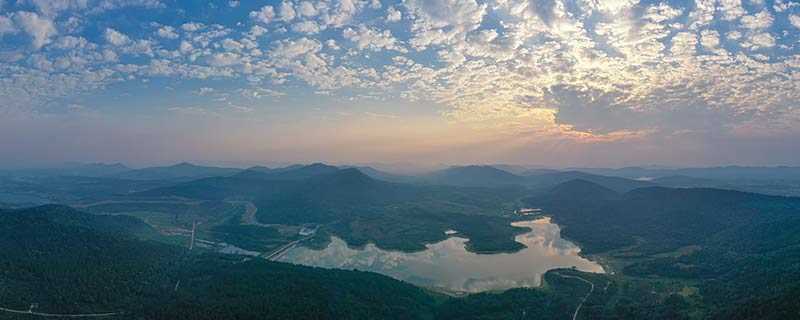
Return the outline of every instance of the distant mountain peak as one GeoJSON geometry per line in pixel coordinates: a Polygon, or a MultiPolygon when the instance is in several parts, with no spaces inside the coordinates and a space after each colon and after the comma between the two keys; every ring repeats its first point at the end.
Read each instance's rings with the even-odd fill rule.
{"type": "Polygon", "coordinates": [[[331,173],[341,170],[337,167],[333,166],[322,163],[312,163],[314,164],[306,165],[293,170],[293,171],[310,173],[314,174],[327,173],[331,173]]]}
{"type": "Polygon", "coordinates": [[[434,183],[465,186],[504,186],[516,184],[521,184],[524,182],[522,177],[516,175],[489,165],[469,165],[465,166],[455,166],[431,173],[427,176],[427,180],[434,183]]]}
{"type": "Polygon", "coordinates": [[[434,173],[434,175],[446,176],[447,175],[471,175],[488,177],[490,176],[505,177],[510,178],[515,177],[519,177],[507,171],[505,171],[492,166],[486,165],[468,165],[466,166],[454,166],[434,173]]]}
{"type": "Polygon", "coordinates": [[[272,171],[274,170],[270,168],[265,166],[252,166],[242,171],[240,174],[243,174],[247,172],[252,172],[267,173],[272,171]]]}
{"type": "Polygon", "coordinates": [[[557,185],[550,190],[551,195],[566,197],[579,197],[584,198],[588,197],[593,198],[601,198],[605,199],[619,196],[620,194],[613,190],[596,183],[581,179],[573,179],[557,185]]]}
{"type": "Polygon", "coordinates": [[[339,168],[321,163],[314,163],[309,165],[294,165],[283,168],[271,169],[264,167],[252,167],[241,172],[235,175],[235,177],[242,178],[273,180],[300,180],[322,175],[334,173],[340,170],[339,168]]]}
{"type": "Polygon", "coordinates": [[[197,166],[193,164],[188,162],[181,162],[172,166],[170,166],[174,168],[189,167],[195,167],[197,166]]]}
{"type": "Polygon", "coordinates": [[[338,169],[337,167],[329,165],[324,163],[318,162],[304,166],[303,168],[308,169],[331,169],[333,168],[338,169]]]}
{"type": "Polygon", "coordinates": [[[122,172],[113,176],[118,178],[140,180],[176,179],[189,179],[210,177],[217,176],[228,176],[242,171],[241,169],[218,167],[200,166],[187,162],[182,162],[174,165],[161,167],[150,167],[122,172]]]}
{"type": "Polygon", "coordinates": [[[462,166],[452,166],[444,170],[483,170],[498,171],[507,172],[494,166],[488,165],[464,165],[462,166]]]}

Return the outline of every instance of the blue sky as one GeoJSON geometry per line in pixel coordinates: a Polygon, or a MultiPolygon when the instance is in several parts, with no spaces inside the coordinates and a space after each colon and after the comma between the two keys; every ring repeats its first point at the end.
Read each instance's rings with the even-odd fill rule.
{"type": "Polygon", "coordinates": [[[752,164],[799,164],[800,112],[800,2],[783,0],[698,0],[694,1],[574,0],[515,1],[508,0],[304,1],[0,0],[0,151],[8,155],[0,165],[13,166],[71,161],[120,161],[141,165],[187,160],[215,163],[249,163],[326,160],[336,162],[514,163],[556,165],[623,165],[651,163],[681,165],[752,164]]]}

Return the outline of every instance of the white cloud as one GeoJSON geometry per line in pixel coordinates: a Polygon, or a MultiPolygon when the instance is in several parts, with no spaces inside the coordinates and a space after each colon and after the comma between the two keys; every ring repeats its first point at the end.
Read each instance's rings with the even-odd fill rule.
{"type": "Polygon", "coordinates": [[[130,45],[124,48],[124,52],[129,53],[135,55],[145,55],[150,57],[154,57],[154,51],[153,46],[156,44],[150,40],[138,40],[136,41],[131,41],[130,45]]]}
{"type": "Polygon", "coordinates": [[[381,0],[371,0],[370,4],[370,8],[373,9],[379,9],[383,6],[382,5],[380,1],[381,0]]]}
{"type": "Polygon", "coordinates": [[[69,49],[82,48],[86,47],[90,44],[86,39],[82,37],[68,36],[62,36],[55,42],[54,46],[60,49],[69,49]]]}
{"type": "Polygon", "coordinates": [[[170,26],[164,26],[160,28],[159,28],[157,32],[158,36],[163,38],[170,39],[176,39],[180,36],[176,33],[176,29],[170,26]]]}
{"type": "Polygon", "coordinates": [[[14,14],[14,19],[19,26],[29,35],[32,37],[32,46],[37,50],[43,46],[51,42],[50,38],[58,33],[53,23],[53,21],[45,17],[39,16],[37,13],[20,11],[14,14]]]}
{"type": "Polygon", "coordinates": [[[719,33],[714,30],[704,30],[701,35],[701,43],[705,48],[710,49],[716,49],[720,44],[720,40],[719,33]]]}
{"type": "Polygon", "coordinates": [[[786,11],[792,8],[800,6],[800,3],[796,2],[793,0],[775,0],[773,5],[773,9],[778,13],[786,11]]]}
{"type": "Polygon", "coordinates": [[[229,52],[225,52],[223,53],[217,53],[212,55],[209,60],[209,64],[213,66],[229,66],[239,64],[241,56],[235,53],[229,52]]]}
{"type": "Polygon", "coordinates": [[[402,20],[402,14],[400,11],[393,7],[389,7],[387,11],[386,21],[391,22],[396,22],[402,20]]]}
{"type": "Polygon", "coordinates": [[[766,10],[763,10],[755,15],[751,15],[745,16],[741,18],[741,22],[744,27],[752,30],[769,28],[773,24],[774,19],[770,13],[766,10]]]}
{"type": "Polygon", "coordinates": [[[118,55],[112,50],[108,49],[104,49],[102,53],[102,57],[105,62],[117,62],[118,60],[118,55]]]}
{"type": "Polygon", "coordinates": [[[130,38],[126,35],[114,29],[110,28],[106,28],[104,35],[104,39],[109,43],[115,46],[122,46],[127,44],[130,42],[130,38]]]}
{"type": "MultiPolygon", "coordinates": [[[[64,14],[66,12],[76,12],[96,14],[102,13],[106,11],[128,7],[159,8],[166,6],[158,0],[103,0],[99,1],[85,0],[19,0],[18,3],[23,3],[32,5],[40,15],[54,18],[64,14]]],[[[2,9],[2,2],[0,2],[0,9],[2,9]]]]}
{"type": "Polygon", "coordinates": [[[473,0],[456,0],[434,1],[410,0],[406,4],[410,11],[416,14],[416,28],[443,28],[452,26],[461,27],[468,29],[474,29],[482,20],[487,8],[486,4],[479,4],[473,0]]]}
{"type": "Polygon", "coordinates": [[[328,48],[332,50],[337,50],[341,49],[338,45],[334,39],[330,39],[325,42],[325,43],[328,48]]]}
{"type": "Polygon", "coordinates": [[[18,31],[14,25],[14,23],[11,18],[4,16],[0,16],[0,36],[4,35],[5,34],[12,34],[18,32],[18,31]]]}
{"type": "Polygon", "coordinates": [[[240,1],[236,0],[232,0],[228,2],[229,7],[234,8],[238,7],[240,5],[240,1]]]}
{"type": "Polygon", "coordinates": [[[732,31],[728,33],[727,34],[727,38],[731,40],[739,40],[742,36],[741,32],[737,31],[732,31]]]}
{"type": "Polygon", "coordinates": [[[774,38],[768,33],[759,33],[752,36],[749,40],[752,45],[753,45],[753,49],[764,48],[769,48],[775,46],[776,43],[774,38]]]}
{"type": "Polygon", "coordinates": [[[298,11],[300,15],[307,17],[312,17],[317,15],[318,11],[310,1],[301,1],[299,5],[298,11]]]}
{"type": "MultiPolygon", "coordinates": [[[[297,81],[335,96],[339,88],[353,88],[357,97],[375,97],[380,92],[385,99],[427,100],[445,106],[443,114],[452,120],[496,126],[500,130],[591,136],[592,124],[600,123],[605,115],[595,109],[634,112],[642,119],[670,111],[685,117],[685,105],[717,114],[720,122],[735,122],[747,115],[759,115],[768,121],[788,112],[786,101],[798,101],[796,86],[800,57],[761,50],[776,46],[779,38],[789,51],[793,37],[776,33],[772,8],[779,6],[792,10],[789,2],[777,0],[770,6],[726,0],[697,0],[694,5],[672,7],[668,2],[604,1],[408,0],[376,10],[378,2],[367,0],[316,1],[308,0],[284,0],[248,13],[251,21],[223,26],[211,20],[174,27],[158,25],[153,38],[180,39],[161,43],[146,38],[152,23],[139,32],[133,24],[123,30],[144,40],[135,40],[111,28],[104,35],[109,45],[99,46],[86,40],[82,30],[104,30],[106,25],[92,26],[93,20],[81,15],[77,27],[66,27],[66,16],[51,17],[41,13],[27,13],[51,22],[52,30],[38,33],[23,29],[34,38],[34,47],[41,47],[52,41],[54,45],[38,55],[18,55],[11,59],[39,74],[26,88],[58,81],[59,72],[93,72],[95,88],[112,81],[145,80],[150,76],[170,76],[184,78],[236,77],[258,85],[298,85],[297,81]],[[594,122],[575,114],[576,105],[585,106],[581,111],[601,119],[594,122]],[[419,50],[430,48],[433,55],[406,55],[409,46],[419,50]],[[404,20],[410,25],[390,25],[404,32],[392,34],[385,25],[404,20]],[[385,55],[359,51],[397,50],[385,55]]],[[[19,86],[2,80],[22,74],[13,63],[0,64],[0,95],[15,96],[19,86]]],[[[0,16],[0,34],[23,30],[17,14],[0,16]]],[[[788,13],[788,22],[800,28],[800,15],[788,13]]],[[[637,121],[607,120],[624,129],[637,121]]],[[[648,118],[653,127],[676,125],[648,118]]],[[[267,94],[248,90],[248,98],[267,94]]],[[[55,5],[42,10],[65,12],[55,5]]],[[[54,93],[38,100],[44,101],[60,95],[54,93]]]]}
{"type": "Polygon", "coordinates": [[[279,15],[280,19],[287,22],[292,20],[296,18],[296,13],[291,3],[289,2],[283,1],[279,9],[279,15]]]}
{"type": "Polygon", "coordinates": [[[39,12],[43,14],[51,17],[56,15],[60,12],[68,10],[83,10],[87,9],[88,1],[76,0],[30,0],[29,2],[35,6],[39,12]]]}
{"type": "Polygon", "coordinates": [[[633,0],[604,0],[592,3],[594,4],[593,8],[610,15],[615,15],[620,13],[625,12],[635,5],[639,1],[633,0]]]}
{"type": "Polygon", "coordinates": [[[343,37],[348,40],[356,44],[356,47],[362,50],[368,48],[374,51],[379,51],[383,49],[394,50],[402,52],[407,51],[400,46],[396,38],[394,38],[389,30],[383,30],[382,32],[378,30],[368,28],[362,25],[358,29],[348,28],[343,31],[343,37]]]}
{"type": "Polygon", "coordinates": [[[270,55],[276,58],[291,59],[310,53],[316,52],[321,49],[321,45],[318,41],[310,39],[304,37],[296,40],[283,40],[278,42],[276,47],[270,51],[270,55]]]}
{"type": "Polygon", "coordinates": [[[291,29],[295,32],[307,34],[314,34],[319,32],[320,31],[320,27],[316,22],[312,21],[301,21],[303,22],[299,22],[292,25],[291,29]]]}
{"type": "Polygon", "coordinates": [[[81,32],[82,28],[81,25],[84,23],[82,19],[74,16],[72,16],[63,21],[59,25],[60,29],[65,33],[70,34],[77,33],[81,32]]]}
{"type": "Polygon", "coordinates": [[[689,13],[689,21],[690,29],[695,30],[703,27],[708,25],[714,18],[717,9],[715,0],[694,0],[695,9],[689,13]]]}
{"type": "Polygon", "coordinates": [[[479,4],[473,0],[456,0],[436,1],[410,0],[404,3],[413,18],[412,30],[415,34],[410,43],[421,50],[429,45],[444,44],[449,44],[454,41],[463,39],[467,32],[477,29],[482,21],[487,9],[487,4],[479,4]]]}
{"type": "Polygon", "coordinates": [[[243,49],[243,45],[239,42],[229,38],[227,38],[222,41],[222,46],[225,50],[230,51],[239,51],[243,49]]]}
{"type": "Polygon", "coordinates": [[[253,11],[249,13],[250,18],[255,20],[264,24],[268,24],[272,22],[275,16],[275,12],[272,6],[267,5],[262,7],[259,11],[253,11]]]}
{"type": "Polygon", "coordinates": [[[197,95],[204,96],[210,95],[212,93],[216,91],[213,88],[209,87],[201,87],[195,92],[197,95]]]}
{"type": "Polygon", "coordinates": [[[194,50],[194,49],[193,45],[189,42],[184,40],[183,42],[182,40],[179,46],[179,51],[184,54],[190,53],[190,52],[194,50]]]}
{"type": "Polygon", "coordinates": [[[367,1],[345,0],[341,0],[339,1],[335,1],[336,5],[335,6],[331,6],[320,15],[321,20],[320,23],[324,26],[341,27],[350,22],[355,15],[363,8],[367,1]]]}
{"type": "Polygon", "coordinates": [[[741,17],[747,13],[742,5],[741,0],[719,0],[719,9],[722,14],[722,18],[729,21],[737,19],[741,17]]]}
{"type": "Polygon", "coordinates": [[[252,88],[246,88],[238,89],[237,91],[241,96],[252,99],[260,99],[264,97],[277,97],[285,95],[285,93],[265,88],[258,88],[254,87],[252,88]]]}
{"type": "Polygon", "coordinates": [[[190,32],[194,32],[202,29],[205,27],[202,23],[192,22],[188,22],[190,23],[185,23],[181,25],[181,28],[185,31],[190,32]]]}
{"type": "Polygon", "coordinates": [[[793,14],[788,16],[788,19],[793,26],[800,29],[800,15],[797,15],[793,14]]]}

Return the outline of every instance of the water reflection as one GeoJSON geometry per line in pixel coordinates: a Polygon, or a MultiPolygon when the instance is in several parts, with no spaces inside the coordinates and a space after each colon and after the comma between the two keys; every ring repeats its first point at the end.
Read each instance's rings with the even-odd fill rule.
{"type": "Polygon", "coordinates": [[[455,237],[428,246],[424,251],[412,253],[382,250],[370,244],[361,249],[348,248],[343,240],[333,237],[331,242],[324,250],[315,250],[303,247],[293,248],[282,257],[282,261],[329,268],[352,269],[377,272],[421,286],[436,287],[452,291],[477,292],[491,290],[499,290],[517,287],[532,287],[540,284],[542,274],[551,269],[575,267],[579,270],[590,272],[604,272],[601,266],[578,255],[580,249],[574,244],[560,237],[560,229],[547,218],[514,223],[515,226],[529,227],[532,231],[516,237],[516,241],[524,244],[528,247],[516,253],[486,254],[469,253],[465,248],[466,239],[455,237]]]}

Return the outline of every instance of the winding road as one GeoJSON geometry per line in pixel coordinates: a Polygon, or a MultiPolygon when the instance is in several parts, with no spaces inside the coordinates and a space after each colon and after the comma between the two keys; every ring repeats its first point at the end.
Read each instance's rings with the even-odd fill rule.
{"type": "Polygon", "coordinates": [[[270,227],[281,226],[278,224],[264,224],[257,221],[256,214],[258,211],[258,209],[252,202],[248,201],[228,201],[229,203],[238,204],[245,204],[245,213],[241,217],[240,222],[244,225],[253,225],[263,227],[270,227]]]}
{"type": "Polygon", "coordinates": [[[105,313],[83,314],[57,314],[49,313],[35,312],[31,310],[18,310],[0,307],[0,311],[3,311],[11,313],[20,314],[48,317],[74,318],[91,318],[108,317],[113,316],[120,315],[123,314],[118,312],[110,313],[105,313]]]}
{"type": "Polygon", "coordinates": [[[284,254],[289,250],[294,247],[298,244],[306,240],[310,239],[315,235],[310,235],[310,236],[300,239],[291,242],[274,251],[270,254],[268,256],[264,257],[265,259],[271,261],[275,261],[279,259],[284,254]]]}
{"type": "Polygon", "coordinates": [[[159,204],[179,204],[196,205],[203,202],[198,200],[182,199],[177,199],[175,200],[105,200],[96,202],[88,203],[83,203],[71,204],[70,206],[78,209],[82,209],[94,206],[109,204],[130,203],[136,203],[159,204]]]}
{"type": "Polygon", "coordinates": [[[582,299],[575,311],[573,315],[572,320],[576,320],[579,313],[583,305],[591,294],[593,293],[595,287],[593,283],[592,282],[578,276],[565,275],[560,273],[555,273],[564,278],[570,278],[577,279],[584,282],[589,284],[590,286],[590,290],[582,299]]]}

